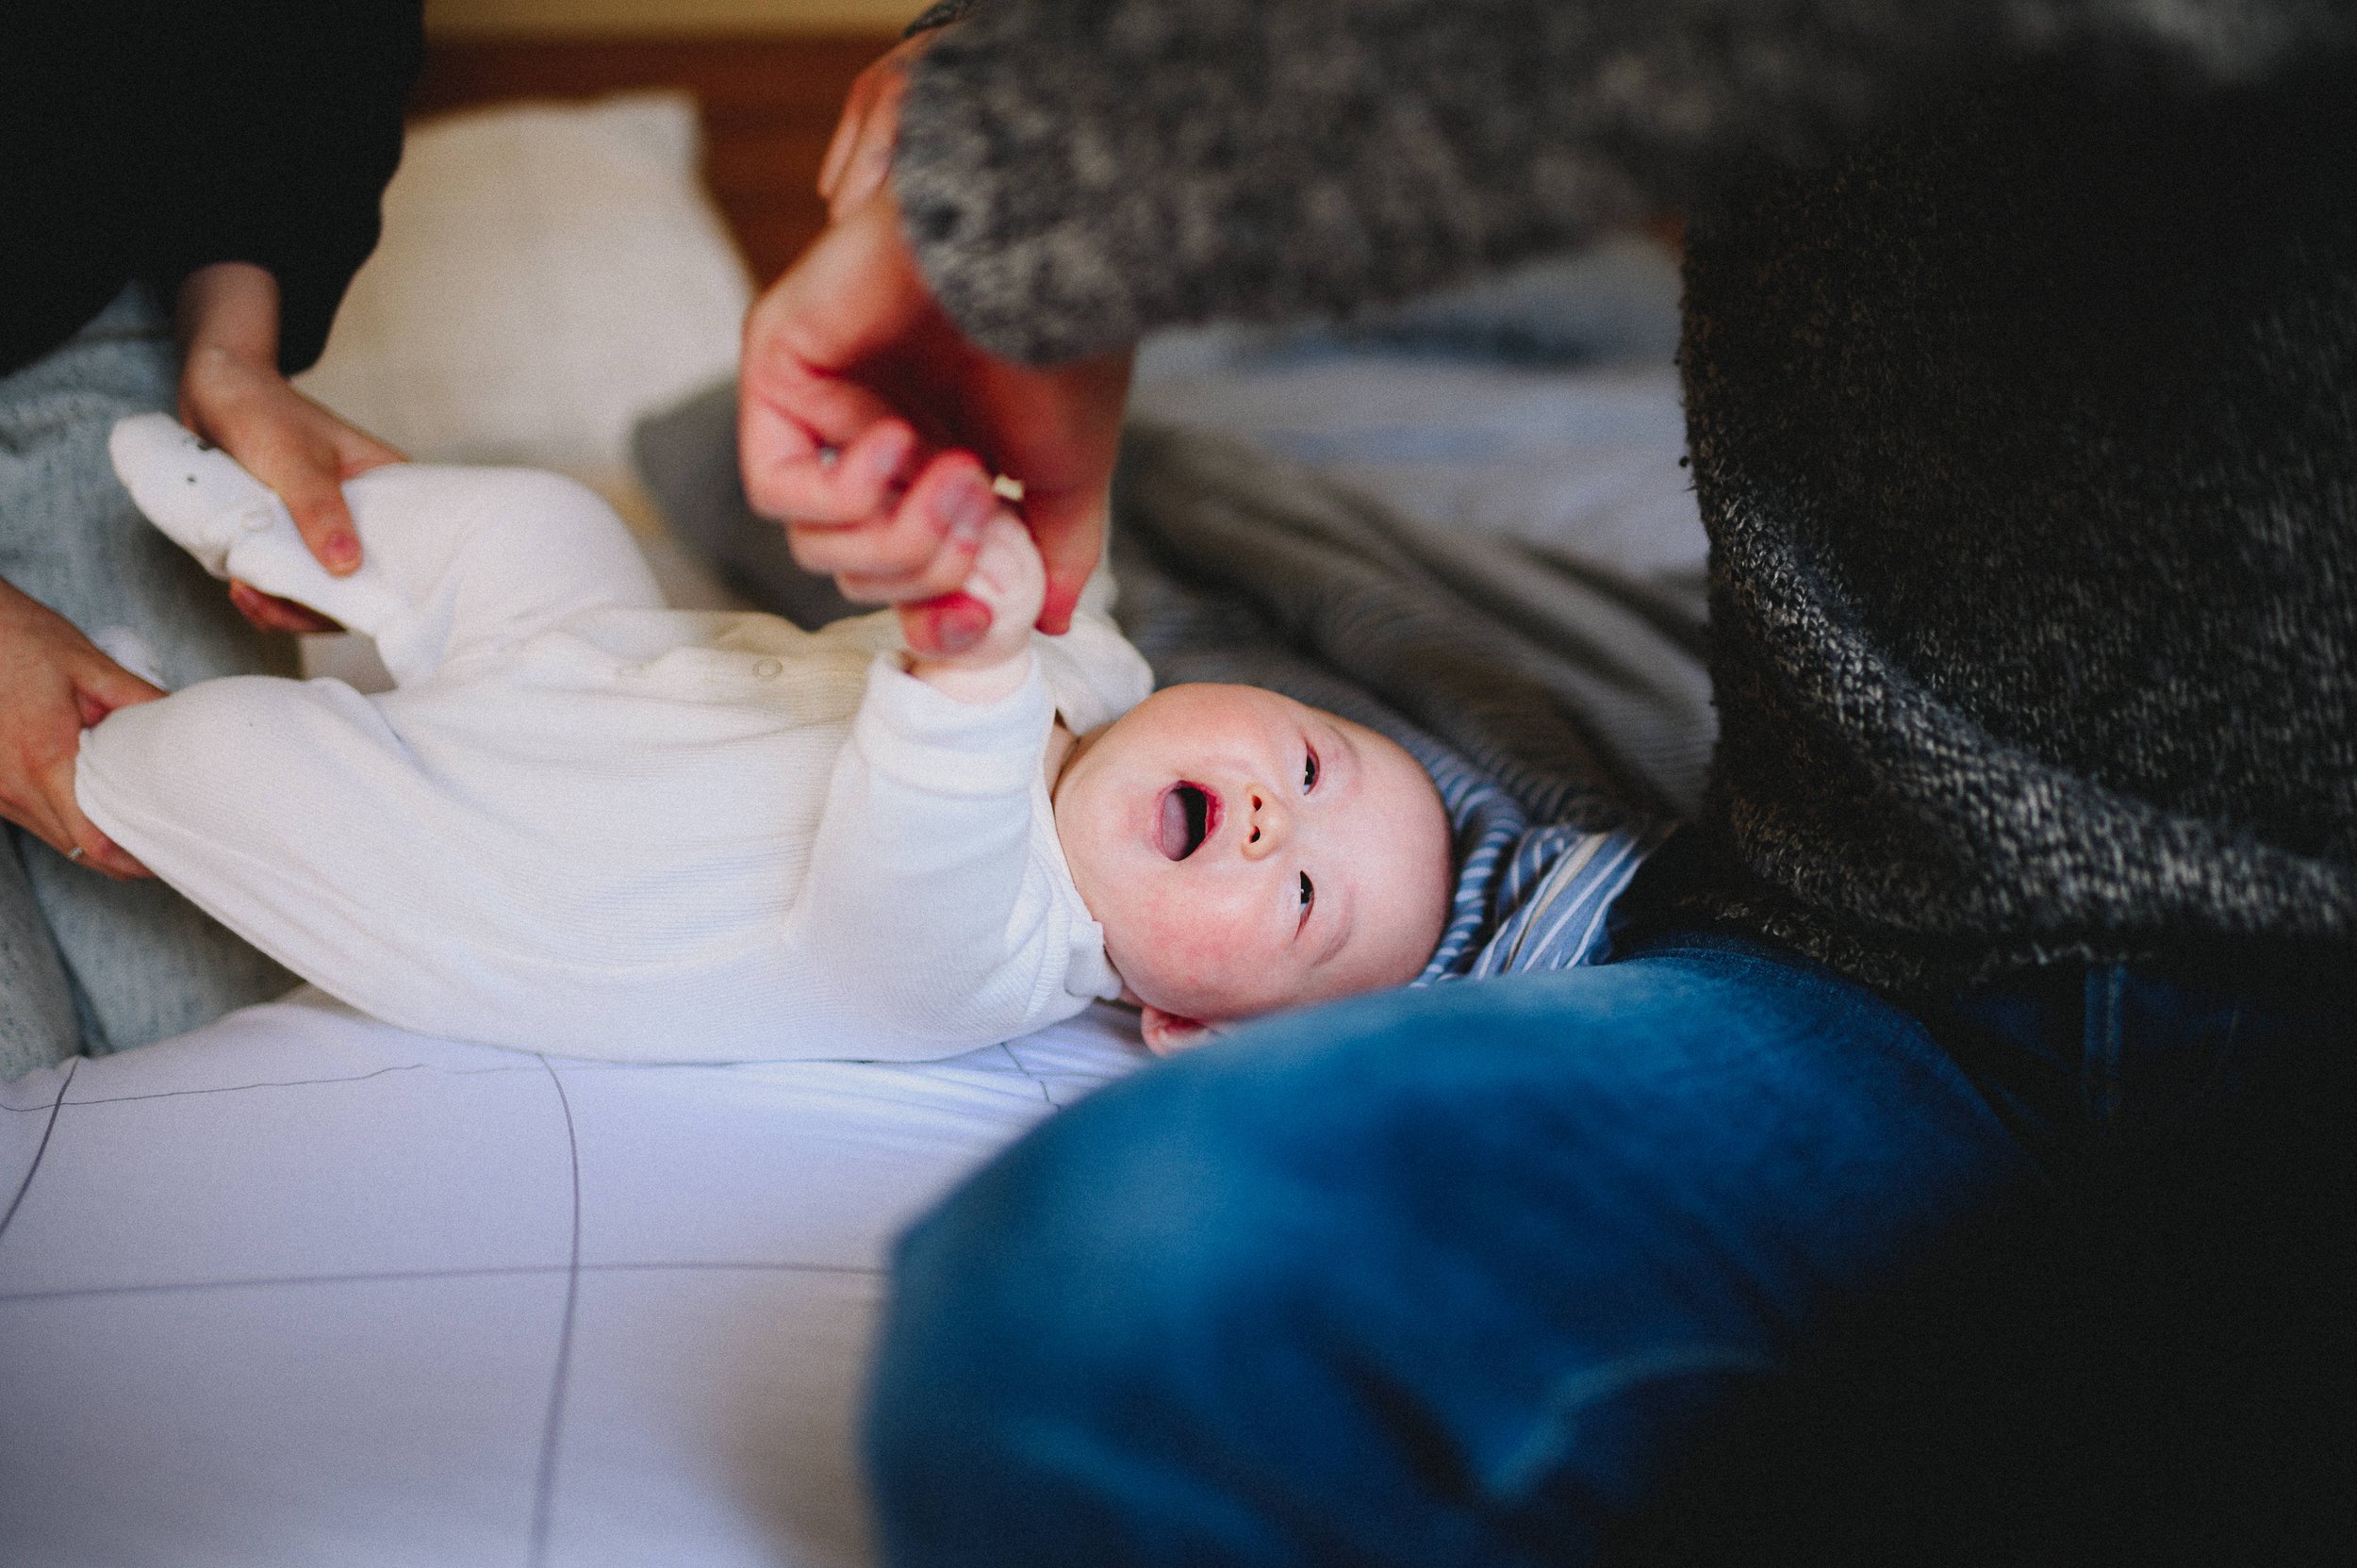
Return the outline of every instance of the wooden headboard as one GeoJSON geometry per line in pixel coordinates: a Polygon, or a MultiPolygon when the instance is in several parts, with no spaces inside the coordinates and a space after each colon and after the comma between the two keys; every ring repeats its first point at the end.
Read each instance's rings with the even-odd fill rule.
{"type": "Polygon", "coordinates": [[[519,98],[583,98],[633,89],[677,87],[695,92],[703,106],[707,180],[761,283],[777,276],[825,224],[825,210],[814,189],[817,169],[846,91],[859,71],[897,41],[890,32],[818,36],[701,37],[687,40],[433,41],[410,107],[419,116],[519,98]]]}

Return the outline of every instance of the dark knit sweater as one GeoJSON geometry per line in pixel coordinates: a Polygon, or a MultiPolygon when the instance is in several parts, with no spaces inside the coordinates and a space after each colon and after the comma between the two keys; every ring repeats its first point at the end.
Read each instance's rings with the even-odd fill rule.
{"type": "Polygon", "coordinates": [[[1174,321],[1343,310],[1576,239],[1602,223],[1671,203],[1689,216],[1685,368],[1694,477],[1712,542],[1714,669],[1722,729],[1706,832],[1711,867],[1705,908],[1897,991],[2053,960],[2270,955],[2357,974],[2357,7],[2313,0],[2021,0],[2018,3],[1650,0],[990,0],[929,51],[905,112],[897,182],[920,259],[945,305],[981,342],[1034,361],[1081,354],[1174,321]]]}
{"type": "Polygon", "coordinates": [[[40,0],[10,16],[0,49],[0,374],[62,343],[133,279],[150,283],[167,306],[185,274],[215,261],[251,261],[273,272],[281,288],[281,368],[291,372],[315,361],[346,286],[379,237],[379,197],[401,155],[401,108],[420,59],[420,0],[40,0]]]}

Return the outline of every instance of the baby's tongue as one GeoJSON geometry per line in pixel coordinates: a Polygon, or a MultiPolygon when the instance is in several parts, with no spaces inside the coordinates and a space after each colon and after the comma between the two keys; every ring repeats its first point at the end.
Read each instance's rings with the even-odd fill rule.
{"type": "Polygon", "coordinates": [[[1158,839],[1161,851],[1174,861],[1183,859],[1190,850],[1188,817],[1183,788],[1174,786],[1166,791],[1161,800],[1158,839]]]}

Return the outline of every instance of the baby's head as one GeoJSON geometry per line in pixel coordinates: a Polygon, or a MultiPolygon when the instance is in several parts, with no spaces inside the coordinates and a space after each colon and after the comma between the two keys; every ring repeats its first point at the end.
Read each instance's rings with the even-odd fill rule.
{"type": "Polygon", "coordinates": [[[1081,898],[1105,929],[1108,956],[1145,1012],[1146,1042],[1160,1052],[1186,1045],[1201,1026],[1405,982],[1417,975],[1437,946],[1449,908],[1453,880],[1450,822],[1432,781],[1404,749],[1365,727],[1257,686],[1191,685],[1167,687],[1082,742],[1059,774],[1053,794],[1058,834],[1081,898]]]}

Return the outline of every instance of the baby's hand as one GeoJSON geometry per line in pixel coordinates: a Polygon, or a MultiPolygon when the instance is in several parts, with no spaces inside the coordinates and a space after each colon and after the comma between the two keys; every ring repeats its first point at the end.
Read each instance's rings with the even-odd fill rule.
{"type": "MultiPolygon", "coordinates": [[[[962,592],[981,603],[990,614],[989,629],[976,644],[952,657],[912,659],[912,672],[957,700],[981,702],[995,701],[1018,687],[1029,672],[1028,656],[1032,628],[1044,602],[1047,584],[1044,561],[1028,530],[1011,511],[1000,508],[987,525],[962,592]]],[[[904,624],[923,607],[906,604],[899,609],[904,624]]]]}

